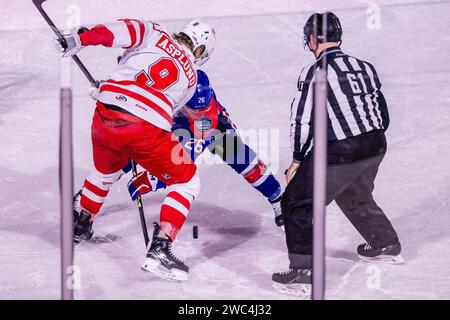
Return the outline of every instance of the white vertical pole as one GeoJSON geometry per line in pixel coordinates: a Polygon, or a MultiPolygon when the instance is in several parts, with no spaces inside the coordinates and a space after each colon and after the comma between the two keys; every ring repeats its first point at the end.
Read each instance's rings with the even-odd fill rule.
{"type": "Polygon", "coordinates": [[[327,79],[326,70],[320,68],[316,73],[316,78],[314,98],[314,155],[313,190],[313,267],[312,296],[313,300],[323,300],[325,289],[325,218],[326,196],[327,155],[327,79]]]}
{"type": "Polygon", "coordinates": [[[73,288],[71,280],[71,275],[73,263],[73,168],[72,133],[72,100],[71,77],[71,58],[61,58],[60,111],[60,174],[61,216],[61,300],[73,300],[73,288]]]}
{"type": "MultiPolygon", "coordinates": [[[[327,106],[328,90],[326,54],[323,58],[322,65],[316,72],[316,80],[314,86],[314,151],[313,155],[314,159],[313,182],[313,253],[312,300],[324,300],[325,296],[325,248],[326,244],[325,227],[326,200],[327,178],[327,147],[328,139],[327,135],[328,119],[327,106]]],[[[327,14],[323,14],[323,24],[322,28],[324,36],[324,42],[327,42],[327,14]]]]}

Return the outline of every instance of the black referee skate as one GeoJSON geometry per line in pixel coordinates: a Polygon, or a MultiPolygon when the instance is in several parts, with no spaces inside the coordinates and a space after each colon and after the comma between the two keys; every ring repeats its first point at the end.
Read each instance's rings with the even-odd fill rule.
{"type": "Polygon", "coordinates": [[[404,259],[400,256],[401,250],[401,246],[399,241],[396,244],[385,247],[379,248],[373,248],[369,243],[358,245],[357,252],[361,260],[369,262],[375,262],[393,264],[400,264],[404,263],[404,259]]]}
{"type": "Polygon", "coordinates": [[[274,273],[272,276],[273,284],[273,288],[280,293],[300,297],[304,299],[311,299],[311,293],[312,273],[311,269],[289,269],[288,271],[279,273],[274,273]]]}
{"type": "Polygon", "coordinates": [[[152,273],[162,278],[179,281],[187,281],[188,277],[189,267],[187,266],[172,253],[171,246],[172,240],[162,233],[158,223],[154,223],[153,239],[147,254],[147,257],[142,267],[143,269],[152,273]]]}
{"type": "Polygon", "coordinates": [[[75,243],[77,244],[84,241],[91,239],[94,232],[92,228],[93,223],[91,219],[92,218],[90,214],[81,209],[80,203],[81,197],[81,190],[74,196],[73,203],[74,225],[74,234],[73,238],[75,243]]]}

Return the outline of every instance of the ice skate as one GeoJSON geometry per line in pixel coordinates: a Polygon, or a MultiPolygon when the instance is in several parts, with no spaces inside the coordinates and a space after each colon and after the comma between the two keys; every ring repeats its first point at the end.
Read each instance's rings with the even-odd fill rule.
{"type": "Polygon", "coordinates": [[[276,201],[271,202],[271,205],[273,209],[275,217],[275,224],[283,231],[285,231],[284,226],[284,220],[282,215],[281,204],[281,197],[275,200],[276,201]]]}
{"type": "Polygon", "coordinates": [[[91,239],[94,232],[92,228],[93,221],[91,214],[88,213],[81,209],[80,203],[81,195],[81,190],[74,196],[73,203],[74,225],[74,233],[73,237],[74,243],[78,244],[84,241],[91,239]]]}
{"type": "Polygon", "coordinates": [[[152,273],[161,278],[178,281],[187,281],[188,277],[189,267],[187,266],[172,253],[171,248],[171,240],[161,231],[160,226],[156,223],[154,223],[154,230],[152,242],[147,254],[147,257],[142,267],[143,269],[152,273]]]}
{"type": "Polygon", "coordinates": [[[401,264],[405,262],[400,254],[401,250],[401,246],[398,241],[396,244],[389,246],[381,248],[375,248],[371,247],[369,243],[359,245],[357,249],[358,255],[360,259],[367,262],[371,262],[393,264],[401,264]]]}
{"type": "Polygon", "coordinates": [[[283,294],[295,296],[305,300],[311,299],[311,287],[312,289],[311,280],[311,269],[289,269],[288,271],[279,273],[274,273],[272,276],[273,284],[273,288],[278,292],[283,294]]]}

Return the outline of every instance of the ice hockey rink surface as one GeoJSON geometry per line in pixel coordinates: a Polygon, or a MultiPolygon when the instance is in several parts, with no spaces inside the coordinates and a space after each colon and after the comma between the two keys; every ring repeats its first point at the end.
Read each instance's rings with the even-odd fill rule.
{"type": "MultiPolygon", "coordinates": [[[[404,265],[373,265],[358,261],[355,247],[364,241],[333,203],[327,210],[326,299],[450,299],[450,214],[449,210],[450,192],[450,31],[450,1],[399,0],[389,1],[316,1],[284,0],[172,1],[114,0],[109,1],[77,0],[82,23],[91,24],[123,18],[143,18],[155,21],[176,32],[190,18],[198,16],[215,26],[217,34],[217,48],[206,68],[218,97],[240,129],[268,130],[272,134],[255,145],[284,186],[283,171],[290,164],[289,123],[290,106],[301,67],[313,61],[313,56],[302,48],[302,25],[313,11],[332,10],[340,17],[344,31],[342,48],[345,52],[373,63],[378,70],[391,114],[391,125],[387,133],[388,151],[376,181],[375,197],[398,231],[403,248],[404,265]],[[368,27],[368,19],[378,7],[381,17],[379,28],[368,27]],[[279,146],[265,148],[273,134],[279,146]]],[[[129,198],[124,178],[114,186],[101,214],[94,224],[95,239],[76,248],[75,261],[81,271],[81,288],[75,291],[75,299],[294,299],[275,292],[271,287],[271,274],[288,268],[287,252],[283,233],[276,229],[270,205],[241,178],[225,165],[199,165],[203,188],[174,246],[174,252],[190,266],[190,280],[183,284],[158,279],[139,269],[146,254],[136,205],[129,198]],[[199,239],[192,239],[193,225],[199,226],[199,239]]],[[[29,0],[10,1],[0,0],[0,230],[0,299],[60,299],[60,222],[58,177],[59,123],[59,62],[50,31],[29,0]]],[[[73,70],[74,155],[75,189],[80,187],[91,166],[90,124],[95,105],[87,94],[89,84],[74,65],[73,70]]],[[[88,48],[79,55],[96,78],[104,79],[113,67],[121,49],[88,48]]],[[[64,25],[73,8],[69,0],[49,1],[44,5],[58,25],[64,25]]],[[[159,219],[159,207],[164,196],[164,192],[144,196],[144,203],[148,226],[159,219]]]]}

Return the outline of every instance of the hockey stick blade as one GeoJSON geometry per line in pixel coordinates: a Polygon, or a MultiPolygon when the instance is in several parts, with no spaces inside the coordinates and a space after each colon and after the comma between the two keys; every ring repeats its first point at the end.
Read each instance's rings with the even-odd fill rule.
{"type": "Polygon", "coordinates": [[[43,17],[47,23],[52,29],[56,34],[62,36],[55,24],[53,22],[44,10],[42,4],[47,0],[33,0],[33,2],[36,7],[43,17]]]}
{"type": "Polygon", "coordinates": [[[47,0],[33,0],[33,3],[36,7],[44,19],[54,32],[57,36],[59,41],[60,41],[63,46],[67,46],[66,40],[65,39],[59,30],[44,10],[42,4],[47,0]]]}
{"type": "Polygon", "coordinates": [[[35,5],[38,6],[38,5],[42,6],[42,2],[43,3],[47,0],[32,0],[35,5]]]}
{"type": "Polygon", "coordinates": [[[42,10],[43,12],[43,9],[42,4],[48,0],[32,0],[33,4],[39,9],[37,10],[42,10]]]}

